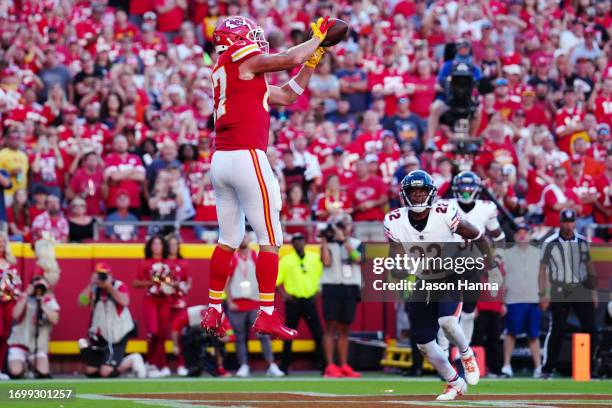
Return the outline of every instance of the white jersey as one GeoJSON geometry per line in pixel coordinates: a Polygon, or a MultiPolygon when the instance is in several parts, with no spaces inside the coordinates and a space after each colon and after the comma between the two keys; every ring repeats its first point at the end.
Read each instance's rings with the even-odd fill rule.
{"type": "Polygon", "coordinates": [[[412,226],[408,217],[409,207],[402,207],[391,212],[386,215],[384,221],[384,228],[385,234],[391,241],[404,243],[423,242],[459,242],[463,240],[455,232],[460,222],[461,218],[458,207],[455,202],[448,200],[439,200],[435,202],[430,210],[425,228],[420,232],[412,226]]]}
{"type": "Polygon", "coordinates": [[[493,231],[501,228],[497,218],[498,216],[498,211],[496,206],[492,201],[475,200],[475,204],[471,211],[466,213],[458,204],[457,199],[451,199],[456,205],[463,220],[464,219],[476,227],[484,233],[487,231],[493,231]]]}

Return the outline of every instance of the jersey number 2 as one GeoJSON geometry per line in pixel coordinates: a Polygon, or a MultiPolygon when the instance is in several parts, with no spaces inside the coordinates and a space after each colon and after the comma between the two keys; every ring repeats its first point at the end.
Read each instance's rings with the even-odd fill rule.
{"type": "Polygon", "coordinates": [[[218,104],[215,113],[215,120],[217,120],[226,113],[226,109],[225,105],[226,101],[227,77],[225,67],[222,66],[218,69],[212,74],[213,84],[213,88],[218,88],[219,94],[218,104]]]}

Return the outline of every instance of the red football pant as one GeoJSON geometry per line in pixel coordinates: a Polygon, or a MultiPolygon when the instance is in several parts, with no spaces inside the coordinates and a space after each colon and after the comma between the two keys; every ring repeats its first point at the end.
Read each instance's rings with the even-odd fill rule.
{"type": "Polygon", "coordinates": [[[171,321],[170,317],[171,313],[171,305],[172,299],[164,296],[146,296],[144,300],[143,309],[145,323],[148,333],[148,344],[147,359],[148,363],[153,365],[160,369],[168,366],[167,356],[165,349],[165,340],[169,338],[171,321]]]}

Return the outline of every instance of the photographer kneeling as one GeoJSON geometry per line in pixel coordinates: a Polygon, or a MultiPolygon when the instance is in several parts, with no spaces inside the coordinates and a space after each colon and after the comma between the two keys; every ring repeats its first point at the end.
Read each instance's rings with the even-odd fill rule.
{"type": "Polygon", "coordinates": [[[323,345],[327,365],[324,372],[324,377],[348,377],[357,378],[361,376],[348,365],[348,352],[349,344],[348,339],[349,327],[354,319],[357,304],[360,300],[361,278],[362,242],[356,238],[350,236],[352,229],[350,216],[344,215],[333,219],[320,234],[321,240],[321,260],[324,266],[323,275],[321,279],[323,303],[323,313],[326,326],[323,339],[323,345]],[[334,351],[337,347],[339,365],[334,364],[334,351]],[[334,338],[337,334],[337,344],[334,338]]]}
{"type": "Polygon", "coordinates": [[[91,325],[88,331],[88,339],[83,338],[79,340],[81,355],[86,366],[85,371],[87,377],[114,377],[131,370],[140,378],[146,377],[146,369],[142,355],[135,353],[124,358],[127,341],[135,329],[135,325],[128,307],[129,303],[128,286],[111,276],[111,270],[108,264],[101,262],[95,265],[95,269],[90,282],[79,296],[79,303],[83,306],[89,306],[91,310],[91,325]]]}
{"type": "Polygon", "coordinates": [[[8,358],[9,375],[13,378],[21,378],[25,373],[29,363],[35,378],[50,378],[49,362],[47,354],[50,335],[53,326],[59,322],[59,306],[53,294],[49,292],[49,284],[43,276],[35,276],[26,291],[26,295],[20,298],[13,309],[13,317],[16,322],[12,329],[8,342],[9,347],[8,358]]]}

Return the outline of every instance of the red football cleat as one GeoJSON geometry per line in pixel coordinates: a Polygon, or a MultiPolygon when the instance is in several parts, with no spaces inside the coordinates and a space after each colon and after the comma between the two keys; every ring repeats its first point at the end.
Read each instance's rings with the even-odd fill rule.
{"type": "Polygon", "coordinates": [[[339,368],[341,372],[344,377],[355,378],[361,378],[361,374],[357,372],[356,372],[347,364],[344,365],[339,368]]]}
{"type": "Polygon", "coordinates": [[[275,312],[271,315],[260,310],[254,323],[253,328],[258,334],[265,334],[284,340],[292,340],[296,338],[298,334],[297,330],[288,328],[282,324],[275,312]]]}
{"type": "Polygon", "coordinates": [[[211,335],[218,337],[225,337],[225,330],[222,326],[222,313],[218,311],[213,307],[209,307],[205,310],[201,311],[201,328],[205,331],[211,335]]]}

